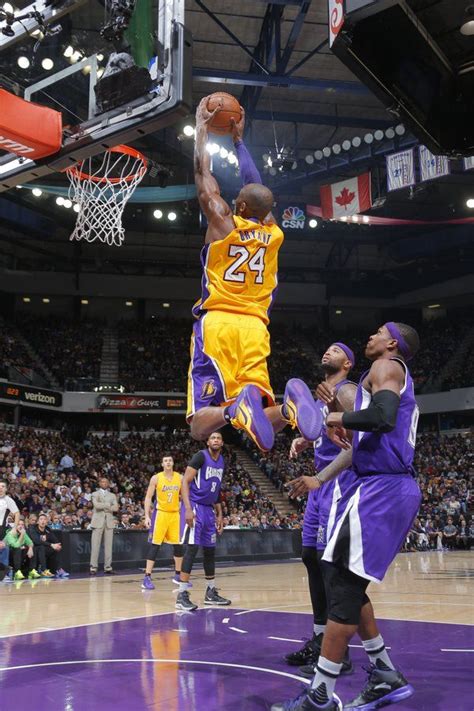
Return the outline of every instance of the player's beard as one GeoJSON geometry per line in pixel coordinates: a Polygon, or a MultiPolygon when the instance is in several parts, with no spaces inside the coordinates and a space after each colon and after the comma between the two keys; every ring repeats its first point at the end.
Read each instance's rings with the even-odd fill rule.
{"type": "Polygon", "coordinates": [[[333,375],[338,372],[341,369],[330,362],[325,362],[327,363],[321,363],[321,369],[325,376],[329,375],[333,375]]]}

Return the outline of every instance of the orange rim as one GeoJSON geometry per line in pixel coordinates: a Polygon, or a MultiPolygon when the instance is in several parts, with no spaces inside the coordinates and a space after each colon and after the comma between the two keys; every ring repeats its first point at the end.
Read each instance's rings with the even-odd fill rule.
{"type": "Polygon", "coordinates": [[[83,164],[81,163],[66,169],[66,173],[71,173],[76,177],[84,181],[88,180],[97,183],[102,183],[117,184],[124,180],[128,182],[132,181],[136,175],[141,175],[147,168],[148,162],[146,157],[139,151],[127,145],[119,145],[106,150],[106,152],[113,153],[121,153],[142,161],[142,165],[139,169],[128,176],[119,178],[97,177],[83,171],[76,166],[83,164]]]}

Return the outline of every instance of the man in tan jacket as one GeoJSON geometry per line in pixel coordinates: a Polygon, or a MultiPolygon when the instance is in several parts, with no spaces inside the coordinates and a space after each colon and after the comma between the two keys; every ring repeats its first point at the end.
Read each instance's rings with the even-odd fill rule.
{"type": "Polygon", "coordinates": [[[90,574],[94,576],[97,572],[100,547],[103,534],[104,536],[104,570],[105,574],[113,574],[112,563],[113,530],[116,525],[116,520],[114,515],[118,510],[119,506],[115,494],[109,491],[109,481],[105,476],[99,479],[99,489],[92,493],[93,513],[91,524],[92,534],[91,545],[90,574]]]}

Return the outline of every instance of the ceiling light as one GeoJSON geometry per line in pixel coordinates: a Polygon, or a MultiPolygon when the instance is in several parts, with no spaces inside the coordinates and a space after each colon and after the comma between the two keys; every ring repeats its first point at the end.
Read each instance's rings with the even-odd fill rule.
{"type": "Polygon", "coordinates": [[[54,61],[50,58],[47,57],[43,59],[41,64],[43,69],[47,71],[51,70],[54,66],[54,61]]]}
{"type": "Polygon", "coordinates": [[[98,53],[97,55],[97,59],[99,62],[103,61],[104,57],[105,56],[101,53],[98,53]]]}
{"type": "Polygon", "coordinates": [[[386,138],[391,140],[392,139],[395,137],[395,132],[393,128],[391,127],[387,129],[386,128],[385,134],[386,138]]]}
{"type": "Polygon", "coordinates": [[[40,197],[42,194],[42,190],[38,188],[34,188],[32,191],[33,196],[38,197],[40,197]]]}
{"type": "Polygon", "coordinates": [[[227,159],[230,164],[233,165],[237,163],[237,158],[233,152],[229,153],[227,159]]]}
{"type": "Polygon", "coordinates": [[[63,56],[66,58],[71,58],[74,53],[74,48],[70,45],[68,45],[65,50],[64,49],[63,56]]]}
{"type": "Polygon", "coordinates": [[[169,303],[166,302],[162,304],[163,308],[168,308],[170,307],[170,303],[169,303]]]}
{"type": "Polygon", "coordinates": [[[344,151],[349,151],[351,147],[351,143],[349,140],[345,140],[342,144],[342,147],[344,151]]]}
{"type": "Polygon", "coordinates": [[[64,204],[64,198],[60,196],[56,198],[56,201],[55,201],[58,206],[63,206],[64,204]]]}
{"type": "Polygon", "coordinates": [[[185,136],[190,137],[194,135],[194,127],[191,125],[187,125],[183,127],[183,132],[185,136]]]}
{"type": "Polygon", "coordinates": [[[332,147],[332,149],[333,153],[337,155],[340,154],[341,150],[341,146],[338,144],[334,144],[332,147]]]}
{"type": "Polygon", "coordinates": [[[23,302],[26,303],[30,303],[31,301],[30,297],[23,297],[23,302]]]}
{"type": "Polygon", "coordinates": [[[374,134],[375,139],[378,141],[382,140],[384,137],[384,133],[383,131],[379,129],[380,130],[376,130],[374,134]]]}
{"type": "Polygon", "coordinates": [[[317,150],[314,152],[314,156],[316,160],[321,161],[324,156],[322,151],[321,150],[317,150]]]}
{"type": "Polygon", "coordinates": [[[352,143],[353,147],[357,148],[360,147],[361,143],[362,142],[360,137],[358,136],[357,136],[352,139],[352,143]]]}
{"type": "Polygon", "coordinates": [[[156,219],[160,219],[163,217],[163,213],[160,209],[156,209],[155,211],[154,209],[153,215],[155,218],[156,219]]]}
{"type": "Polygon", "coordinates": [[[71,63],[75,63],[79,61],[82,57],[82,53],[76,50],[72,55],[71,54],[70,61],[71,63]]]}
{"type": "Polygon", "coordinates": [[[441,305],[439,304],[432,304],[427,306],[429,307],[427,308],[432,309],[436,309],[441,307],[441,305]]]}
{"type": "Polygon", "coordinates": [[[298,166],[298,162],[296,160],[292,163],[291,170],[296,170],[298,166]]]}
{"type": "Polygon", "coordinates": [[[364,142],[369,145],[374,141],[374,135],[369,133],[364,136],[364,142]]]}
{"type": "Polygon", "coordinates": [[[369,223],[369,217],[366,215],[364,215],[362,219],[365,224],[369,223]]]}
{"type": "Polygon", "coordinates": [[[70,209],[72,206],[72,201],[68,199],[65,199],[63,205],[65,208],[70,209]]]}
{"type": "Polygon", "coordinates": [[[340,221],[347,222],[347,218],[348,220],[347,216],[343,216],[339,219],[342,220],[340,221]]]}
{"type": "Polygon", "coordinates": [[[3,10],[8,13],[14,13],[14,9],[12,5],[8,2],[6,2],[3,6],[3,10]]]}
{"type": "Polygon", "coordinates": [[[310,219],[309,222],[309,227],[313,229],[317,227],[318,225],[318,221],[315,219],[310,219]]]}
{"type": "Polygon", "coordinates": [[[42,302],[46,304],[50,303],[50,299],[48,298],[44,298],[43,297],[42,302]]]}
{"type": "Polygon", "coordinates": [[[167,217],[169,221],[174,222],[177,218],[177,216],[175,212],[169,212],[167,217]]]}
{"type": "Polygon", "coordinates": [[[395,133],[400,136],[404,135],[406,131],[405,126],[402,124],[400,124],[395,127],[395,133]]]}
{"type": "Polygon", "coordinates": [[[466,206],[471,209],[474,209],[474,199],[472,198],[471,198],[466,201],[466,206]]]}
{"type": "Polygon", "coordinates": [[[73,210],[77,213],[79,213],[80,212],[80,208],[79,204],[75,204],[73,208],[73,210]]]}
{"type": "Polygon", "coordinates": [[[338,309],[335,311],[336,315],[340,315],[342,314],[342,310],[338,309]]]}
{"type": "Polygon", "coordinates": [[[328,147],[324,147],[322,153],[323,151],[323,156],[327,158],[331,155],[331,149],[328,147]]]}
{"type": "Polygon", "coordinates": [[[352,217],[351,218],[354,223],[357,223],[359,220],[359,216],[357,215],[352,215],[352,217]]]}
{"type": "Polygon", "coordinates": [[[103,75],[104,71],[105,71],[103,67],[102,67],[97,70],[97,77],[99,78],[103,75]]]}
{"type": "Polygon", "coordinates": [[[314,156],[311,154],[307,154],[305,158],[306,163],[310,165],[314,163],[314,156]]]}
{"type": "Polygon", "coordinates": [[[82,70],[82,72],[84,75],[88,75],[91,71],[92,68],[91,65],[87,64],[89,65],[84,66],[82,70]]]}
{"type": "Polygon", "coordinates": [[[133,302],[131,301],[126,301],[125,304],[128,308],[129,307],[133,306],[133,302]]]}
{"type": "Polygon", "coordinates": [[[30,61],[27,57],[22,55],[18,57],[17,62],[18,66],[23,69],[27,69],[30,65],[30,61]]]}
{"type": "Polygon", "coordinates": [[[219,154],[222,159],[226,159],[228,155],[228,150],[224,147],[223,146],[220,150],[219,154]]]}
{"type": "Polygon", "coordinates": [[[466,7],[463,20],[463,24],[461,25],[460,30],[461,34],[466,36],[470,36],[474,35],[474,4],[466,7]]]}
{"type": "Polygon", "coordinates": [[[89,303],[88,299],[81,299],[81,304],[84,305],[88,305],[89,303]]]}

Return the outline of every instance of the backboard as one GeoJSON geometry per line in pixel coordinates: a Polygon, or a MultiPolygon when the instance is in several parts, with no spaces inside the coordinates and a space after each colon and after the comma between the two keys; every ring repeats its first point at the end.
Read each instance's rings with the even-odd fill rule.
{"type": "MultiPolygon", "coordinates": [[[[65,170],[79,161],[102,152],[119,144],[128,144],[141,137],[173,123],[191,110],[192,66],[192,41],[184,26],[184,0],[159,0],[156,15],[156,59],[151,69],[154,80],[151,90],[110,110],[98,112],[94,89],[100,75],[98,53],[94,54],[26,86],[22,97],[62,112],[64,125],[62,147],[57,153],[36,161],[9,153],[0,157],[0,192],[36,179],[51,173],[65,170]]],[[[52,4],[64,13],[83,4],[83,0],[74,5],[74,0],[57,0],[53,3],[45,1],[49,12],[52,4]]],[[[18,33],[23,33],[23,23],[11,23],[12,30],[18,25],[18,33]]],[[[28,33],[34,32],[34,24],[30,24],[28,33]]],[[[4,49],[0,40],[0,54],[4,49]]],[[[21,11],[24,15],[28,8],[21,11]]],[[[0,20],[0,38],[2,29],[0,20]]]]}

